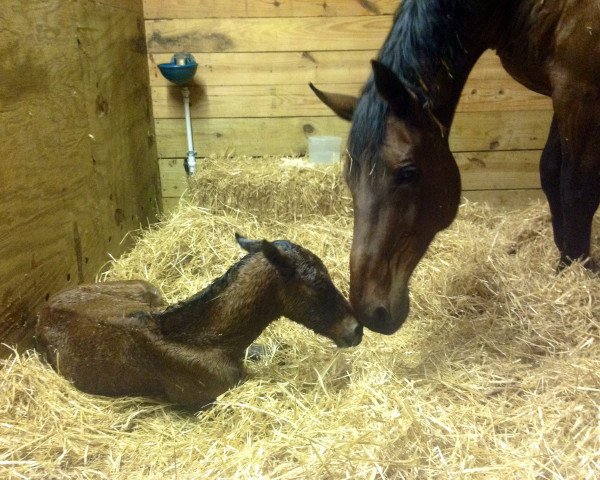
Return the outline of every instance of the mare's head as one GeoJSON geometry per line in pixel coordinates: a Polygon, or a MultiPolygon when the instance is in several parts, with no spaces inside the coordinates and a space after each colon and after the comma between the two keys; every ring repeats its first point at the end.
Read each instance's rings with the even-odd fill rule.
{"type": "Polygon", "coordinates": [[[236,234],[236,238],[240,246],[250,253],[261,253],[277,271],[276,289],[273,293],[273,301],[277,300],[281,303],[284,316],[311,329],[317,333],[326,336],[335,342],[338,347],[349,347],[358,345],[361,341],[363,332],[362,327],[354,317],[349,303],[334,285],[326,268],[320,259],[308,250],[288,241],[280,240],[271,242],[264,240],[250,240],[236,234]]]}
{"type": "Polygon", "coordinates": [[[437,232],[447,227],[456,215],[460,194],[460,181],[458,169],[449,149],[447,137],[439,121],[395,73],[379,62],[373,62],[373,74],[359,99],[345,95],[325,93],[311,86],[319,98],[342,118],[352,121],[345,164],[345,177],[352,193],[354,210],[354,229],[350,265],[350,300],[359,321],[371,330],[389,335],[399,329],[409,313],[409,278],[437,232]]]}

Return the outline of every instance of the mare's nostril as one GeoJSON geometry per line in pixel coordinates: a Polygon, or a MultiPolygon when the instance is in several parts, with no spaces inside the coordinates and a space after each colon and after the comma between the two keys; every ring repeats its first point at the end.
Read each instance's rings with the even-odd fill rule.
{"type": "Polygon", "coordinates": [[[386,326],[387,325],[391,322],[391,318],[390,314],[387,309],[381,306],[376,308],[373,315],[374,321],[378,324],[382,326],[386,326]]]}
{"type": "Polygon", "coordinates": [[[354,334],[355,336],[359,336],[362,335],[363,327],[360,325],[354,329],[354,334]]]}

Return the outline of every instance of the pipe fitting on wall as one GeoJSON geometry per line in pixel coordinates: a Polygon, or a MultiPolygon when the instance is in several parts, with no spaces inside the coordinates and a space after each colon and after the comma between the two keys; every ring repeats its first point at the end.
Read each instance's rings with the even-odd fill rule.
{"type": "Polygon", "coordinates": [[[195,175],[196,169],[196,152],[193,145],[193,139],[191,123],[190,102],[190,92],[188,87],[182,87],[182,93],[184,105],[188,150],[185,166],[186,172],[191,176],[195,175]]]}

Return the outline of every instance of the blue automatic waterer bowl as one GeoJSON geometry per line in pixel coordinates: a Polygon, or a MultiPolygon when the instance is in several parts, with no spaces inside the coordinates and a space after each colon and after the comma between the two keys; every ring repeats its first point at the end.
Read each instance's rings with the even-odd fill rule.
{"type": "Polygon", "coordinates": [[[194,57],[190,53],[182,52],[174,55],[171,61],[172,62],[159,64],[158,67],[164,77],[171,82],[179,85],[183,85],[190,81],[195,75],[198,65],[194,57]]]}

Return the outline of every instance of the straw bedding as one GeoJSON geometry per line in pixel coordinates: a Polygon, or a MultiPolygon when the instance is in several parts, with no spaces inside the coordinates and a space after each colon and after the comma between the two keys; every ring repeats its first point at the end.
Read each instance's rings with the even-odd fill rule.
{"type": "MultiPolygon", "coordinates": [[[[578,264],[558,274],[554,270],[557,259],[546,205],[538,204],[502,215],[484,205],[464,204],[453,227],[439,235],[411,281],[412,312],[405,326],[395,335],[387,337],[368,332],[359,348],[337,351],[332,343],[286,320],[278,321],[259,338],[269,352],[260,362],[248,363],[249,378],[244,384],[222,395],[211,409],[192,415],[158,403],[137,399],[108,399],[81,394],[44,364],[34,352],[16,353],[6,360],[0,373],[0,478],[124,478],[389,479],[589,479],[600,478],[600,350],[598,332],[600,313],[600,281],[578,264]]],[[[114,263],[102,278],[144,278],[158,285],[171,302],[196,292],[240,256],[232,234],[237,230],[251,237],[289,238],[319,253],[342,291],[348,288],[347,258],[351,239],[350,202],[336,167],[311,170],[272,160],[225,159],[206,162],[180,207],[160,225],[138,233],[137,247],[114,263]]]]}

